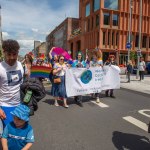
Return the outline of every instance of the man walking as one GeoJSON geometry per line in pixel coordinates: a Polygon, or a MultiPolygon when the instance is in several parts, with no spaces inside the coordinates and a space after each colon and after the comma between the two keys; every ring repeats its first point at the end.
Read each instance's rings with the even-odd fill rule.
{"type": "Polygon", "coordinates": [[[4,61],[0,62],[0,102],[0,118],[2,119],[4,126],[13,120],[12,115],[9,113],[14,110],[16,106],[18,106],[20,103],[20,84],[22,83],[23,79],[23,72],[24,74],[23,68],[20,62],[17,61],[19,50],[20,47],[17,41],[9,39],[10,40],[3,41],[2,45],[4,57],[4,61]]]}

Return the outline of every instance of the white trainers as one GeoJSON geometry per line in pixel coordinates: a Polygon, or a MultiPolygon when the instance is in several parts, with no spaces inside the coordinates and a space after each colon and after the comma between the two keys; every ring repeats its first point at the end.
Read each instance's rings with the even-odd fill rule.
{"type": "Polygon", "coordinates": [[[100,103],[100,98],[98,96],[96,99],[96,103],[100,103]]]}

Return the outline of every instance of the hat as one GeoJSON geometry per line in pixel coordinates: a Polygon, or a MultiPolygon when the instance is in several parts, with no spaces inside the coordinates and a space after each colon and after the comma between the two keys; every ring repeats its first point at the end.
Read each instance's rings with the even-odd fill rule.
{"type": "Polygon", "coordinates": [[[29,116],[30,110],[26,105],[20,104],[20,105],[16,107],[14,111],[11,112],[11,114],[17,117],[22,120],[27,121],[29,121],[29,116]]]}

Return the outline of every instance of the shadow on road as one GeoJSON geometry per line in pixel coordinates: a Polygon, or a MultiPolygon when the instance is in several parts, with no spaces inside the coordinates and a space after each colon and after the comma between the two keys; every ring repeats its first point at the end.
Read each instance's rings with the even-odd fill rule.
{"type": "Polygon", "coordinates": [[[118,131],[114,131],[113,134],[112,141],[115,146],[117,150],[127,150],[125,149],[132,150],[150,150],[150,142],[148,138],[147,137],[134,134],[123,133],[118,131]]]}

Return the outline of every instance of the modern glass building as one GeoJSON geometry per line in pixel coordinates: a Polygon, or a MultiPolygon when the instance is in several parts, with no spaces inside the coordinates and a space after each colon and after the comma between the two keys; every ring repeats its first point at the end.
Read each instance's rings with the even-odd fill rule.
{"type": "MultiPolygon", "coordinates": [[[[79,0],[79,19],[80,23],[81,33],[75,37],[69,39],[68,43],[70,48],[73,52],[75,57],[76,51],[81,50],[85,52],[87,48],[89,51],[94,49],[97,47],[101,49],[103,53],[103,59],[106,60],[109,54],[113,53],[117,56],[119,64],[126,64],[127,60],[127,50],[126,45],[128,41],[129,29],[130,4],[130,0],[79,0]]],[[[142,27],[141,46],[142,54],[146,61],[150,60],[150,8],[150,4],[149,0],[143,0],[142,15],[142,27]]],[[[140,7],[140,0],[133,0],[132,17],[131,38],[132,42],[132,46],[131,50],[134,54],[138,48],[139,30],[140,7]]]]}

